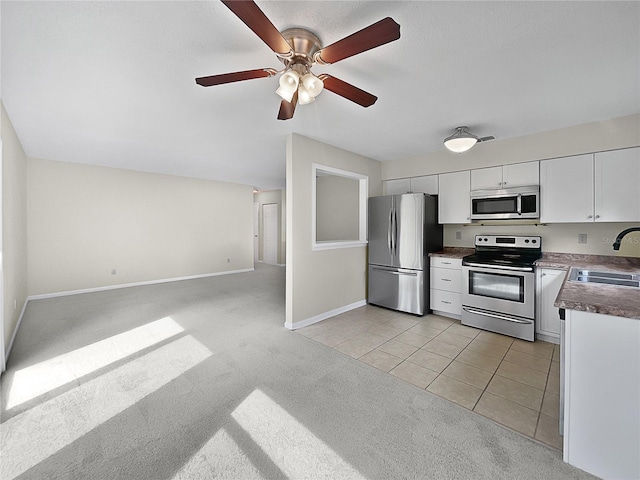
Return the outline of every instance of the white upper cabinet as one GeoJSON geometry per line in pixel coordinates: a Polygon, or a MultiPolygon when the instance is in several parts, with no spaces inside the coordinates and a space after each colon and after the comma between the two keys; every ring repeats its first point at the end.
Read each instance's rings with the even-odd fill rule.
{"type": "Polygon", "coordinates": [[[470,222],[470,170],[443,174],[439,174],[439,192],[438,207],[439,213],[438,222],[441,224],[462,224],[470,222]]]}
{"type": "Polygon", "coordinates": [[[562,223],[585,222],[593,221],[593,154],[576,156],[540,161],[540,197],[541,223],[562,223]]]}
{"type": "Polygon", "coordinates": [[[438,175],[427,175],[429,176],[424,176],[389,180],[383,181],[384,190],[384,194],[389,195],[408,193],[424,193],[432,195],[438,195],[438,175]]]}
{"type": "Polygon", "coordinates": [[[640,148],[627,149],[540,161],[541,208],[541,222],[546,223],[605,222],[633,222],[640,221],[640,148]]]}
{"type": "Polygon", "coordinates": [[[530,162],[478,169],[471,170],[471,190],[498,189],[539,184],[539,161],[530,162]]]}
{"type": "Polygon", "coordinates": [[[604,152],[595,154],[595,221],[604,222],[635,222],[640,221],[640,147],[627,149],[604,152]]]}

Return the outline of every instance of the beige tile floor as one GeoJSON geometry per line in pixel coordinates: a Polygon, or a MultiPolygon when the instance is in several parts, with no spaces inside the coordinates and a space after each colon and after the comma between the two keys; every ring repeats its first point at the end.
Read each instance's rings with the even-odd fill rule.
{"type": "Polygon", "coordinates": [[[323,344],[477,413],[556,449],[562,449],[562,438],[558,433],[559,397],[559,346],[539,341],[529,342],[464,326],[458,321],[437,315],[415,316],[367,305],[296,331],[323,344]]]}

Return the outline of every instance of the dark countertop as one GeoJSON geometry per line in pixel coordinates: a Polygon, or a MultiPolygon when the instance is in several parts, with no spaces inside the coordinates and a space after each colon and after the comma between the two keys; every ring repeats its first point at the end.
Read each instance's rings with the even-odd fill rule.
{"type": "Polygon", "coordinates": [[[438,252],[434,252],[429,254],[430,257],[442,257],[460,259],[468,255],[475,253],[475,248],[459,247],[445,247],[442,251],[438,252]]]}
{"type": "MultiPolygon", "coordinates": [[[[640,289],[629,287],[585,283],[581,282],[569,282],[566,277],[553,306],[574,310],[631,318],[640,319],[640,289]]],[[[536,262],[536,266],[544,268],[555,268],[564,269],[568,271],[572,268],[580,268],[603,271],[640,274],[640,258],[597,255],[569,254],[555,253],[544,253],[542,258],[536,262]]]]}

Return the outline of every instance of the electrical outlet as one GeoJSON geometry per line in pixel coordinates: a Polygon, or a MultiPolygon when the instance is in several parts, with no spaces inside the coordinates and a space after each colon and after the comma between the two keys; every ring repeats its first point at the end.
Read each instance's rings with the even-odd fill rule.
{"type": "Polygon", "coordinates": [[[117,269],[115,268],[114,267],[111,271],[111,275],[116,275],[117,273],[117,269]]]}
{"type": "Polygon", "coordinates": [[[578,244],[587,244],[587,234],[583,233],[579,233],[581,234],[578,234],[578,244]]]}
{"type": "Polygon", "coordinates": [[[455,234],[455,239],[457,240],[461,240],[461,231],[456,231],[455,234]]]}
{"type": "Polygon", "coordinates": [[[14,298],[14,310],[17,310],[17,299],[14,298]]]}

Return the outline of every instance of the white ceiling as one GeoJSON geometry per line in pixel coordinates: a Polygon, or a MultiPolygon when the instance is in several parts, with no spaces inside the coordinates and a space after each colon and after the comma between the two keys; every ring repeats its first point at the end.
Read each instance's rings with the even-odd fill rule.
{"type": "Polygon", "coordinates": [[[429,153],[443,149],[442,141],[457,125],[468,125],[473,133],[504,139],[640,112],[640,2],[589,1],[447,2],[422,1],[256,2],[279,30],[297,26],[310,28],[326,46],[389,15],[401,25],[400,40],[329,66],[314,66],[314,74],[326,72],[379,96],[377,104],[365,109],[325,90],[313,104],[298,107],[291,121],[276,120],[280,101],[275,77],[204,88],[195,84],[194,77],[265,67],[282,68],[272,51],[238,18],[219,1],[99,2],[15,2],[1,1],[2,99],[28,157],[84,163],[236,182],[267,189],[285,187],[285,137],[291,131],[382,161],[429,153]]]}

